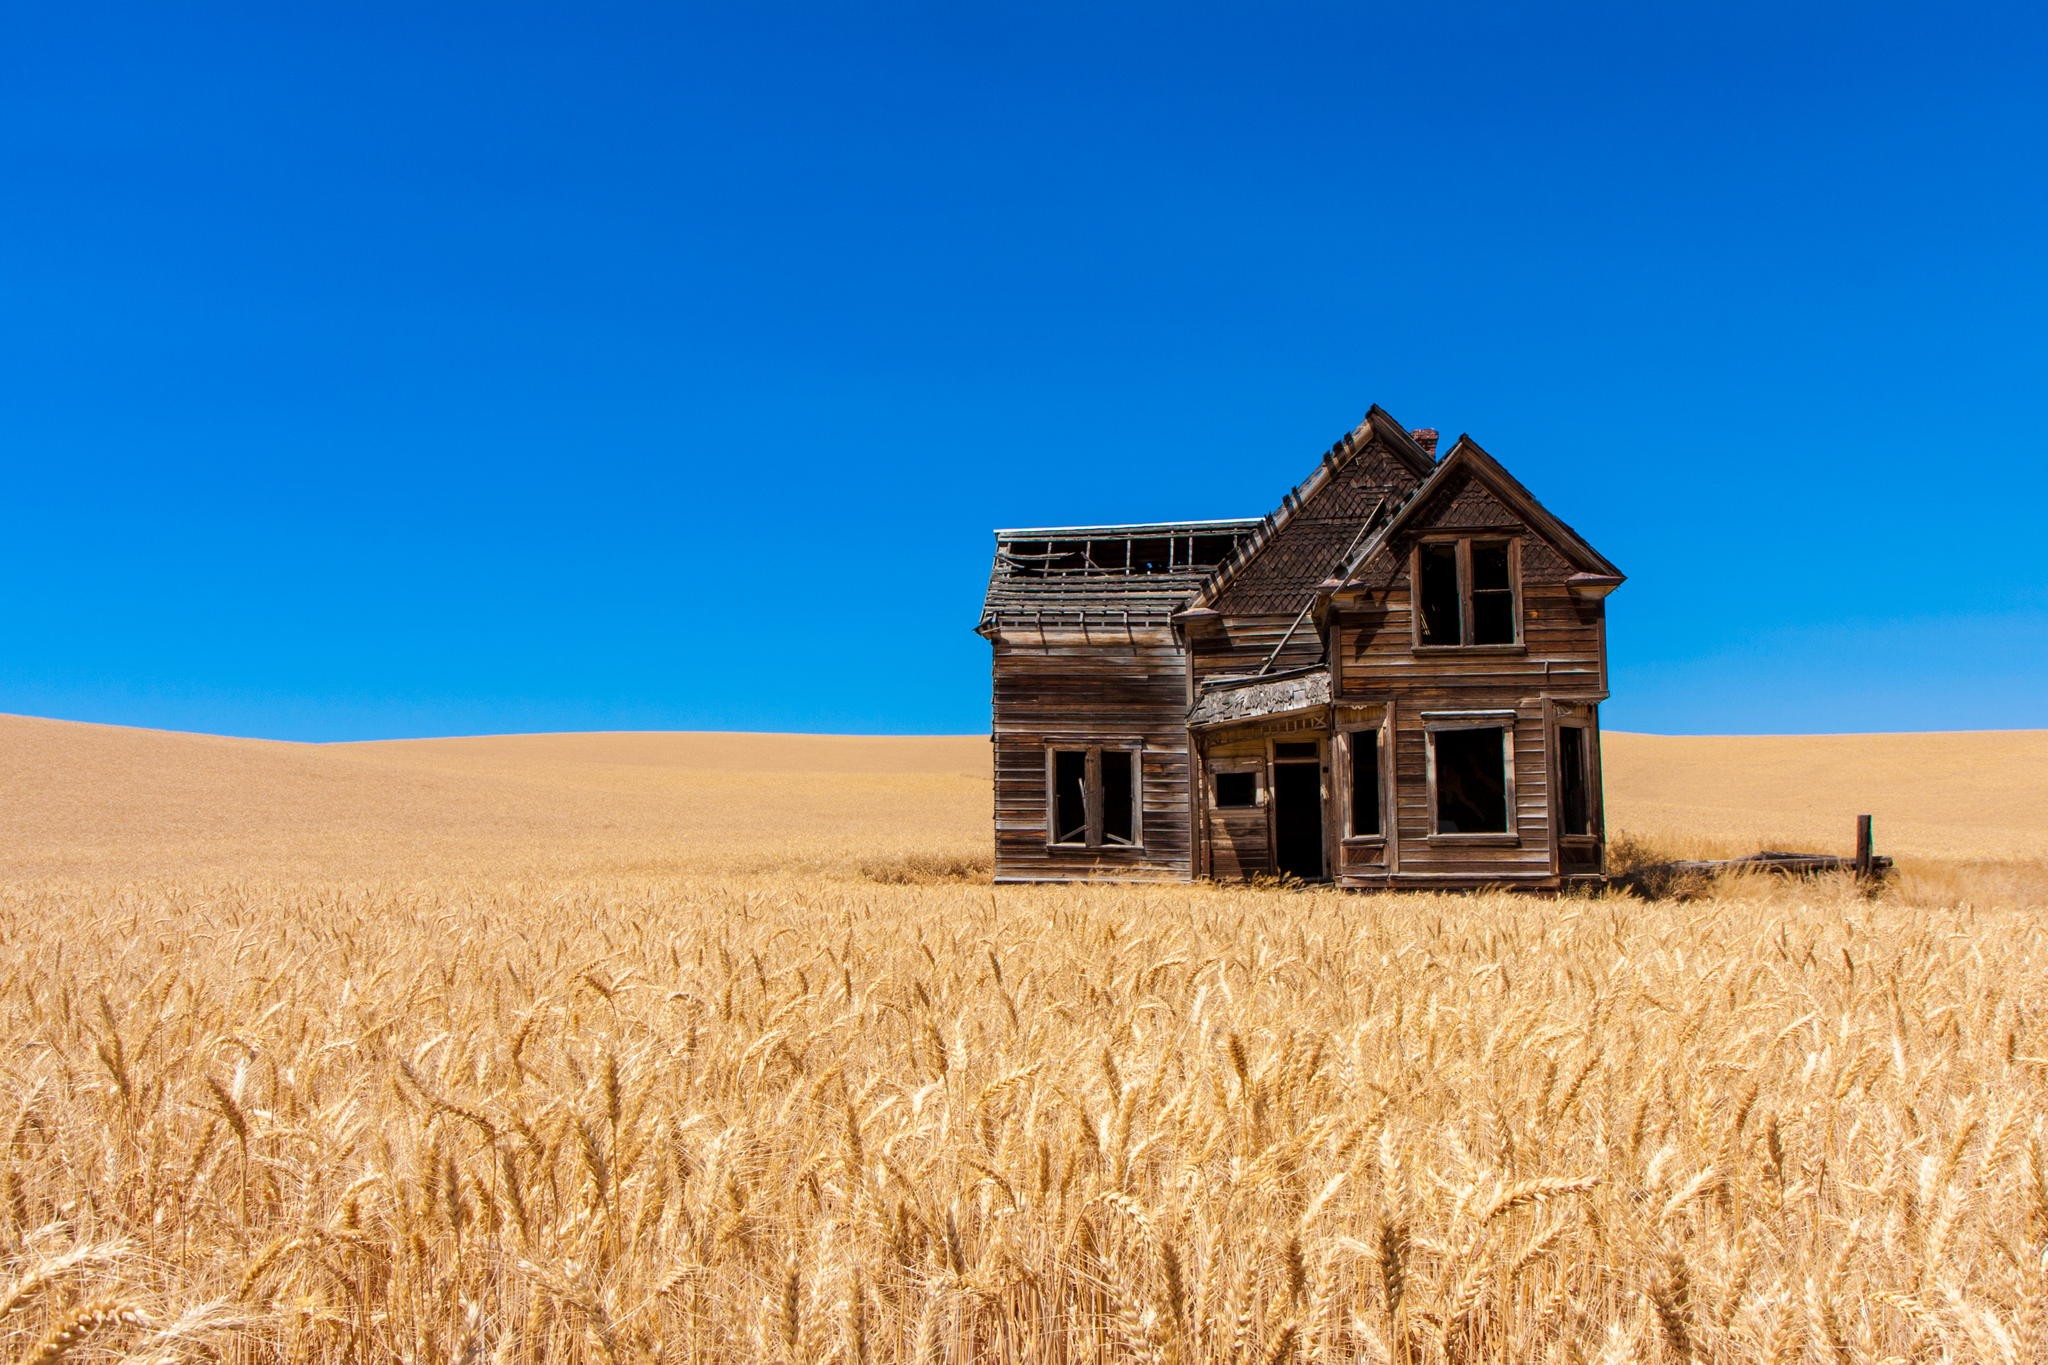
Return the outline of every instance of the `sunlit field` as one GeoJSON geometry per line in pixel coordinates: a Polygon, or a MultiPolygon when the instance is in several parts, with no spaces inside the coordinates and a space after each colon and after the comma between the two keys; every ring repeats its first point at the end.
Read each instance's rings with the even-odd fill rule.
{"type": "Polygon", "coordinates": [[[1690,900],[1348,895],[1277,888],[990,888],[987,741],[725,736],[573,736],[313,748],[0,719],[0,1068],[0,1352],[27,1359],[536,1361],[2043,1360],[2048,1347],[2048,734],[1743,741],[1607,736],[1610,822],[1650,848],[1732,854],[1768,844],[1846,853],[1854,814],[1871,810],[1902,875],[1875,899],[1847,881],[1724,880],[1690,900]]]}

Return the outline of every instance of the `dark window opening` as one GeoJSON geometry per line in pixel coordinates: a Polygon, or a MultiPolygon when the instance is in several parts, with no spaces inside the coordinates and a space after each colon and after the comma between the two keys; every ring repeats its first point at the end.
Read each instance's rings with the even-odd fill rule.
{"type": "Polygon", "coordinates": [[[1087,750],[1055,750],[1054,755],[1053,843],[1085,843],[1087,839],[1087,750]]]}
{"type": "Polygon", "coordinates": [[[1250,772],[1219,772],[1214,775],[1215,807],[1222,809],[1250,808],[1257,806],[1257,774],[1250,772]]]}
{"type": "Polygon", "coordinates": [[[1141,812],[1140,754],[1135,750],[1091,747],[1051,749],[1049,843],[1068,845],[1134,847],[1139,843],[1141,812]]]}
{"type": "Polygon", "coordinates": [[[1130,543],[1130,570],[1134,573],[1167,573],[1172,566],[1172,541],[1164,538],[1137,539],[1130,543]]]}
{"type": "Polygon", "coordinates": [[[1350,832],[1352,836],[1376,836],[1382,833],[1380,806],[1381,790],[1378,733],[1374,731],[1358,731],[1351,734],[1351,823],[1350,832]]]}
{"type": "Polygon", "coordinates": [[[1123,572],[1128,566],[1129,541],[1121,539],[1090,541],[1089,551],[1090,567],[1098,571],[1123,572]]]}
{"type": "Polygon", "coordinates": [[[1457,548],[1455,543],[1424,543],[1419,556],[1420,583],[1421,639],[1424,644],[1457,644],[1461,642],[1459,591],[1457,577],[1457,548]]]}
{"type": "Polygon", "coordinates": [[[1102,803],[1102,843],[1127,846],[1135,844],[1134,777],[1135,755],[1129,751],[1103,750],[1100,756],[1102,803]]]}
{"type": "Polygon", "coordinates": [[[1436,793],[1436,833],[1508,833],[1505,729],[1497,727],[1433,731],[1436,793]]]}
{"type": "Polygon", "coordinates": [[[1589,752],[1585,727],[1567,726],[1557,730],[1560,816],[1563,835],[1583,836],[1592,835],[1589,752]]]}
{"type": "Polygon", "coordinates": [[[1505,539],[1424,542],[1418,549],[1416,601],[1418,642],[1431,646],[1512,645],[1518,642],[1519,626],[1512,542],[1505,539]]]}
{"type": "Polygon", "coordinates": [[[1274,756],[1278,759],[1314,759],[1319,757],[1317,744],[1313,741],[1305,742],[1277,742],[1274,746],[1274,756]]]}
{"type": "Polygon", "coordinates": [[[1511,575],[1509,544],[1504,541],[1473,541],[1471,548],[1473,644],[1511,644],[1515,642],[1514,591],[1511,575]]]}
{"type": "Polygon", "coordinates": [[[1087,546],[1085,542],[1075,541],[1052,541],[1047,546],[1047,566],[1048,571],[1067,572],[1079,570],[1085,567],[1087,546]]]}
{"type": "Polygon", "coordinates": [[[1194,535],[1192,544],[1193,564],[1200,566],[1215,566],[1227,559],[1236,545],[1236,538],[1231,535],[1194,535]]]}

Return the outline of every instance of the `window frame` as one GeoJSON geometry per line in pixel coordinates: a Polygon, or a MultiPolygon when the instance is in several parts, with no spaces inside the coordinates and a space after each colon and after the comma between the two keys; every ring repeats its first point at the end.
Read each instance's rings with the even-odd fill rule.
{"type": "Polygon", "coordinates": [[[1044,742],[1045,806],[1045,846],[1050,850],[1142,850],[1144,846],[1144,743],[1138,739],[1073,739],[1047,738],[1044,742]],[[1102,778],[1102,755],[1106,752],[1129,754],[1131,762],[1131,840],[1127,843],[1104,841],[1104,786],[1102,778]],[[1085,754],[1083,794],[1085,816],[1083,841],[1058,839],[1056,767],[1058,753],[1075,751],[1085,754]]]}
{"type": "Polygon", "coordinates": [[[1557,784],[1557,826],[1560,839],[1593,841],[1600,838],[1600,819],[1593,772],[1595,766],[1592,727],[1588,720],[1573,717],[1569,719],[1561,718],[1553,726],[1553,751],[1556,757],[1554,765],[1557,784]],[[1568,828],[1565,777],[1566,773],[1564,733],[1568,731],[1578,732],[1579,779],[1584,808],[1585,827],[1582,831],[1568,828]]]}
{"type": "Polygon", "coordinates": [[[1262,810],[1267,803],[1267,786],[1262,763],[1256,760],[1239,760],[1231,766],[1213,765],[1208,768],[1209,787],[1208,802],[1210,809],[1221,812],[1254,812],[1262,810]],[[1252,800],[1244,804],[1226,804],[1220,800],[1216,779],[1227,777],[1244,777],[1250,780],[1252,800]]]}
{"type": "Polygon", "coordinates": [[[1525,653],[1522,567],[1522,537],[1509,529],[1429,533],[1417,538],[1409,552],[1409,594],[1412,649],[1417,653],[1525,653]],[[1474,632],[1472,549],[1474,542],[1505,542],[1508,553],[1508,572],[1514,640],[1481,644],[1470,642],[1474,632]],[[1424,546],[1455,544],[1455,569],[1459,614],[1459,639],[1456,643],[1431,642],[1423,640],[1422,565],[1424,546]]]}
{"type": "Polygon", "coordinates": [[[1425,764],[1426,791],[1429,820],[1428,842],[1433,845],[1512,846],[1521,844],[1518,816],[1515,747],[1518,714],[1511,710],[1459,712],[1424,712],[1425,764]],[[1437,734],[1441,732],[1492,729],[1501,730],[1506,830],[1498,831],[1446,832],[1439,829],[1437,734]]]}
{"type": "Polygon", "coordinates": [[[1376,720],[1339,724],[1344,807],[1341,841],[1347,847],[1371,847],[1383,845],[1389,840],[1388,827],[1392,815],[1391,792],[1390,713],[1384,709],[1376,720]],[[1356,735],[1367,734],[1374,736],[1376,755],[1376,783],[1379,829],[1372,833],[1356,833],[1356,808],[1355,753],[1356,735]]]}

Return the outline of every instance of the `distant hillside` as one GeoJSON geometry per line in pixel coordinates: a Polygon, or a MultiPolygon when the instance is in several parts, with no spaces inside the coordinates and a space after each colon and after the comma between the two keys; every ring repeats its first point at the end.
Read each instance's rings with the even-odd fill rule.
{"type": "MultiPolygon", "coordinates": [[[[895,738],[679,733],[538,735],[314,746],[0,716],[0,871],[11,877],[279,876],[400,881],[450,874],[522,875],[840,866],[875,851],[975,852],[989,839],[989,745],[984,737],[895,738]]],[[[1846,850],[1856,812],[1874,813],[1883,850],[1922,857],[2041,856],[2048,847],[2048,731],[1787,738],[1677,738],[1614,734],[1605,737],[1611,827],[1664,839],[1747,846],[1785,841],[1846,850]]]]}

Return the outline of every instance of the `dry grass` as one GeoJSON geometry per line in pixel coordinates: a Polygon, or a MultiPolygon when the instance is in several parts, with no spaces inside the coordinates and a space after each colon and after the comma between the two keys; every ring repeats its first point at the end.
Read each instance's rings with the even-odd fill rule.
{"type": "Polygon", "coordinates": [[[981,886],[987,790],[960,741],[920,741],[924,773],[876,771],[889,741],[786,742],[781,779],[742,772],[751,740],[558,740],[554,758],[521,757],[518,743],[309,750],[12,723],[73,763],[34,782],[55,799],[5,845],[15,869],[0,904],[0,1357],[267,1360],[1703,1360],[2042,1360],[2048,1346],[2048,867],[1913,859],[1896,890],[1872,902],[1846,884],[1736,881],[1698,902],[1343,895],[1220,888],[1001,888],[981,886]]]}

